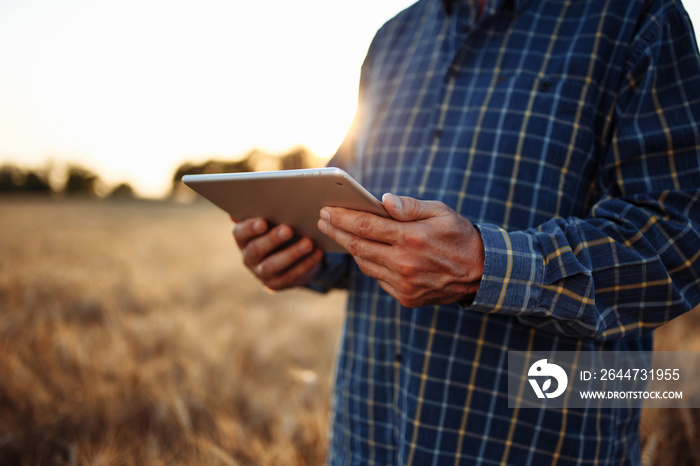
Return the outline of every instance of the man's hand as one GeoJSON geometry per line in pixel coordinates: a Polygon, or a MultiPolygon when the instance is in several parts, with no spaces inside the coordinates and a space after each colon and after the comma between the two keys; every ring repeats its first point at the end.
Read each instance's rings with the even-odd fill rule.
{"type": "Polygon", "coordinates": [[[303,238],[287,246],[294,234],[291,227],[287,225],[280,225],[270,229],[266,221],[261,218],[254,218],[237,223],[233,230],[233,235],[243,255],[243,262],[266,287],[275,291],[305,285],[315,278],[321,267],[322,251],[314,246],[313,242],[308,238],[303,238]]]}
{"type": "Polygon", "coordinates": [[[364,273],[378,280],[379,285],[406,307],[416,307],[435,304],[446,304],[472,298],[476,293],[483,273],[484,257],[483,245],[480,234],[471,222],[441,202],[435,201],[421,201],[413,198],[385,194],[383,200],[387,211],[394,218],[388,219],[372,214],[340,208],[325,207],[320,211],[319,229],[346,248],[353,256],[359,267],[364,273]]]}

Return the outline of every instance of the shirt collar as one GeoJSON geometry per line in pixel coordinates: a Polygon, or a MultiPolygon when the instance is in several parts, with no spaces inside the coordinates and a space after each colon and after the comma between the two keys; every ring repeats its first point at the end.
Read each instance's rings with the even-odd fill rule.
{"type": "MultiPolygon", "coordinates": [[[[518,13],[524,10],[526,7],[532,0],[489,0],[489,4],[487,4],[487,9],[492,8],[492,11],[498,11],[504,8],[513,13],[518,13]]],[[[445,11],[450,15],[453,10],[453,5],[463,0],[440,0],[445,11]]],[[[476,0],[466,0],[470,2],[476,2],[476,0]]]]}

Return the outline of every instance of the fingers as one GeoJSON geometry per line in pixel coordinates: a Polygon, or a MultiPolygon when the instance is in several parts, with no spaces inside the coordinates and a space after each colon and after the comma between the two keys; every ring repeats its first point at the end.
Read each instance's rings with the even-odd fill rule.
{"type": "Polygon", "coordinates": [[[263,281],[268,280],[281,274],[305,256],[313,252],[314,248],[313,242],[308,238],[303,238],[294,244],[264,258],[252,269],[256,276],[263,281]]]}
{"type": "Polygon", "coordinates": [[[395,273],[390,270],[386,267],[370,260],[359,257],[354,257],[354,259],[360,269],[364,274],[374,278],[381,282],[384,281],[395,281],[395,273]]]}
{"type": "Polygon", "coordinates": [[[422,201],[411,197],[403,196],[399,196],[389,193],[385,193],[381,199],[388,213],[395,219],[401,221],[414,221],[443,215],[451,210],[444,203],[437,201],[422,201]]]}
{"type": "Polygon", "coordinates": [[[233,235],[239,247],[242,249],[246,246],[248,242],[254,238],[259,236],[266,232],[268,228],[267,222],[261,218],[251,218],[236,224],[233,230],[233,235]]]}
{"type": "Polygon", "coordinates": [[[316,276],[321,266],[321,261],[323,257],[323,252],[317,248],[312,253],[307,255],[280,274],[262,281],[268,288],[274,291],[278,291],[306,284],[316,276]]]}
{"type": "Polygon", "coordinates": [[[399,232],[395,221],[372,214],[364,212],[335,207],[324,207],[320,213],[321,220],[318,225],[319,229],[323,232],[327,234],[322,228],[326,228],[330,226],[353,234],[358,237],[389,244],[395,244],[399,238],[399,232]]]}
{"type": "Polygon", "coordinates": [[[244,263],[263,284],[272,290],[280,290],[302,285],[314,278],[320,267],[323,252],[315,247],[311,239],[303,238],[292,244],[288,244],[293,237],[293,230],[288,225],[281,225],[268,230],[268,224],[262,219],[249,219],[237,224],[233,232],[234,237],[241,250],[244,263]]]}
{"type": "Polygon", "coordinates": [[[285,243],[292,239],[294,232],[288,225],[281,225],[272,229],[265,233],[248,240],[241,248],[244,264],[252,269],[258,266],[262,260],[279,248],[285,243]]]}
{"type": "MultiPolygon", "coordinates": [[[[382,242],[373,241],[349,232],[340,227],[335,226],[322,219],[317,222],[319,230],[334,240],[346,249],[350,254],[356,258],[361,258],[386,266],[384,260],[388,257],[387,250],[390,246],[382,242]]],[[[380,218],[369,214],[367,214],[373,217],[380,218]]],[[[346,211],[350,213],[355,211],[346,211]]]]}
{"type": "Polygon", "coordinates": [[[406,230],[395,221],[405,222],[421,220],[453,213],[451,209],[443,203],[438,201],[422,201],[409,197],[395,195],[387,193],[382,198],[387,211],[394,219],[389,219],[364,212],[335,207],[324,207],[320,213],[321,221],[318,229],[326,228],[330,226],[349,232],[358,237],[388,244],[399,244],[403,242],[403,234],[406,230]]]}

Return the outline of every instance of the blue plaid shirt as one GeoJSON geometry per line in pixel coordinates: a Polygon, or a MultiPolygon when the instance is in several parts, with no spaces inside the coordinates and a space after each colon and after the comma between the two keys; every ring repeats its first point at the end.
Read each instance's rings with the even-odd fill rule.
{"type": "Polygon", "coordinates": [[[639,409],[605,409],[595,404],[585,409],[508,409],[506,377],[507,351],[651,350],[653,329],[700,303],[700,61],[690,21],[679,0],[495,0],[479,18],[477,1],[422,0],[398,15],[378,32],[363,66],[357,119],[332,164],[344,167],[378,197],[384,192],[442,201],[478,225],[485,248],[485,266],[480,288],[472,304],[405,308],[362,273],[347,256],[327,255],[326,274],[314,285],[329,287],[343,277],[349,284],[347,315],[338,361],[329,460],[330,464],[435,464],[595,465],[640,463],[639,409]]]}

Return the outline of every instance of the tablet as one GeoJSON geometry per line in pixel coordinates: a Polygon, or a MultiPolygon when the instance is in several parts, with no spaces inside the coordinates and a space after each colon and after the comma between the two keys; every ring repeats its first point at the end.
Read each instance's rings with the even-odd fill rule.
{"type": "Polygon", "coordinates": [[[316,169],[284,170],[280,171],[190,175],[185,175],[182,180],[185,184],[239,221],[254,217],[262,217],[272,224],[289,224],[299,237],[305,236],[311,238],[317,246],[327,252],[347,252],[343,247],[318,230],[317,225],[320,210],[325,206],[341,207],[368,212],[385,217],[389,217],[382,203],[343,170],[338,168],[322,168],[316,169]]]}

